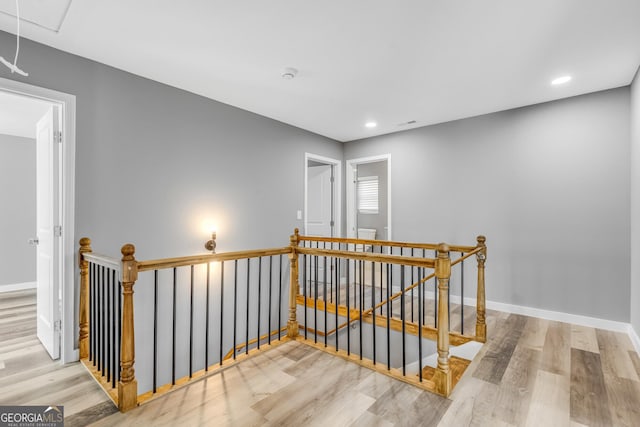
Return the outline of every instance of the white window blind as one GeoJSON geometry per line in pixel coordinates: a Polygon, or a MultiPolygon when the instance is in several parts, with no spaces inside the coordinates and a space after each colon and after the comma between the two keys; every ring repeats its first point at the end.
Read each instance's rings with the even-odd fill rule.
{"type": "Polygon", "coordinates": [[[357,185],[358,211],[365,214],[378,214],[379,204],[378,188],[379,184],[378,176],[371,176],[369,177],[362,177],[358,178],[357,185]]]}

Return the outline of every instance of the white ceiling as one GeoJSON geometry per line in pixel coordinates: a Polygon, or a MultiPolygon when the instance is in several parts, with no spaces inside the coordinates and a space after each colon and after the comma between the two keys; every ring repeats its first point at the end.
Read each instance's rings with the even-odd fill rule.
{"type": "Polygon", "coordinates": [[[17,136],[36,139],[36,125],[38,121],[50,107],[50,103],[29,98],[0,91],[0,134],[17,136]]]}
{"type": "MultiPolygon", "coordinates": [[[[58,33],[24,22],[21,30],[27,38],[272,118],[342,141],[345,141],[522,106],[630,84],[640,61],[640,0],[419,1],[357,0],[342,1],[256,0],[237,1],[87,0],[72,2],[58,33]],[[551,78],[570,73],[574,80],[560,88],[549,85],[551,78]],[[283,67],[296,67],[300,72],[293,81],[280,78],[283,67]],[[369,120],[378,121],[378,127],[370,130],[362,126],[369,120]],[[415,125],[399,125],[415,119],[415,125]]],[[[15,32],[15,21],[7,14],[0,14],[0,29],[15,32]]],[[[14,46],[0,46],[0,55],[12,58],[14,46]]],[[[24,8],[39,0],[20,0],[24,8]]]]}

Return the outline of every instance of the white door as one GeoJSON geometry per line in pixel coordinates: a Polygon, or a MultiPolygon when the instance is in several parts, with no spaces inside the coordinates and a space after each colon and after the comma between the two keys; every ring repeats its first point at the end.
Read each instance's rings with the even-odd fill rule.
{"type": "Polygon", "coordinates": [[[333,189],[332,185],[333,165],[321,165],[308,168],[307,209],[307,222],[306,233],[311,236],[320,236],[331,237],[333,234],[333,189]]]}
{"type": "Polygon", "coordinates": [[[59,237],[57,237],[54,228],[59,223],[58,186],[59,145],[55,140],[59,126],[57,108],[51,107],[37,124],[36,152],[37,172],[37,224],[37,237],[38,241],[37,252],[37,336],[53,359],[58,359],[60,352],[60,306],[58,266],[59,237]]]}

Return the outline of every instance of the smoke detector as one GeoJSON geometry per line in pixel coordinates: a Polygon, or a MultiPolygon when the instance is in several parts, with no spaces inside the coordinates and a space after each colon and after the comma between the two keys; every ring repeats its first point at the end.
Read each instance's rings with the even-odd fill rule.
{"type": "Polygon", "coordinates": [[[298,70],[294,68],[290,67],[285,67],[282,72],[281,77],[286,80],[291,80],[295,78],[298,72],[298,70]]]}

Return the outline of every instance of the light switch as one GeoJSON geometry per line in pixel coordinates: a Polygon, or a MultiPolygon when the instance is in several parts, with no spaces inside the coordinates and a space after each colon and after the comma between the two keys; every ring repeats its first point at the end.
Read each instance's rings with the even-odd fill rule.
{"type": "Polygon", "coordinates": [[[297,220],[302,220],[302,212],[301,210],[297,210],[297,220]]]}

